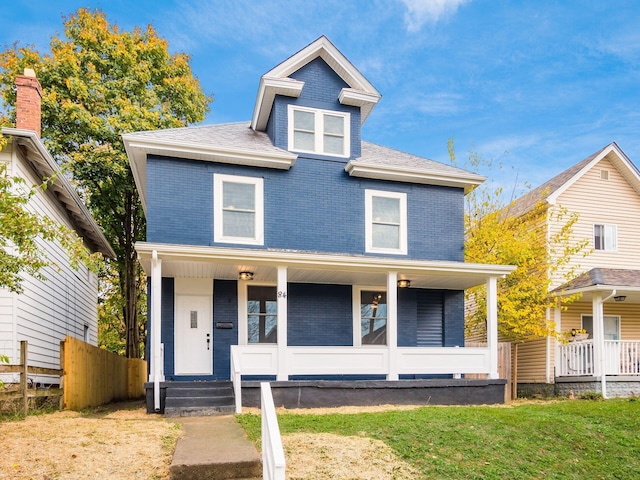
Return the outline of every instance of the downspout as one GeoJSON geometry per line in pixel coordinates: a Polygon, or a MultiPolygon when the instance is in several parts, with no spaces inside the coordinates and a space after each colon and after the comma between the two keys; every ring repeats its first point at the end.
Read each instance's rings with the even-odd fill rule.
{"type": "Polygon", "coordinates": [[[617,292],[616,289],[613,289],[610,295],[601,300],[600,306],[601,310],[599,317],[600,326],[599,327],[600,334],[598,340],[598,348],[600,352],[599,359],[600,363],[601,381],[601,390],[603,398],[606,399],[608,398],[607,394],[606,375],[606,364],[604,352],[604,303],[611,298],[615,296],[617,292]]]}

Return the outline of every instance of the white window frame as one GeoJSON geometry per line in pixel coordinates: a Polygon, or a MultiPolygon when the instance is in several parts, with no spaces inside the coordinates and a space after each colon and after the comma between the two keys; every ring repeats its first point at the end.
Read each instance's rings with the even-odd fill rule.
{"type": "MultiPolygon", "coordinates": [[[[617,330],[616,335],[619,341],[621,338],[621,315],[604,315],[603,320],[610,319],[615,319],[617,323],[617,330]]],[[[581,314],[581,328],[584,329],[584,322],[585,318],[591,318],[592,330],[593,328],[593,314],[581,314]]],[[[593,339],[593,331],[588,331],[588,333],[593,339]]]]}
{"type": "MultiPolygon", "coordinates": [[[[362,291],[377,291],[387,293],[387,286],[368,286],[354,285],[352,288],[352,305],[353,327],[353,347],[378,348],[383,345],[378,345],[362,344],[361,312],[361,297],[362,291]]],[[[388,327],[388,316],[387,318],[387,329],[388,327]]]]}
{"type": "Polygon", "coordinates": [[[289,104],[288,107],[288,149],[292,151],[308,153],[312,153],[325,156],[340,157],[348,158],[350,155],[350,113],[346,112],[327,110],[305,107],[289,104]],[[305,150],[294,147],[294,111],[301,111],[313,113],[315,122],[314,135],[315,146],[313,150],[305,150]],[[342,154],[330,153],[324,151],[324,146],[323,142],[324,134],[324,115],[326,114],[343,118],[344,125],[343,146],[343,150],[342,154]]]}
{"type": "Polygon", "coordinates": [[[370,253],[399,254],[405,255],[408,253],[407,216],[407,193],[373,190],[366,189],[365,192],[365,233],[366,243],[365,252],[370,253]],[[399,199],[400,214],[399,235],[399,248],[382,248],[373,246],[373,197],[381,197],[399,199]]]}
{"type": "Polygon", "coordinates": [[[214,242],[254,245],[264,245],[264,187],[262,178],[220,174],[214,174],[214,242]],[[254,237],[240,237],[224,236],[223,221],[223,186],[224,182],[248,184],[254,185],[255,203],[255,214],[254,237]]]}
{"type": "Polygon", "coordinates": [[[593,225],[593,239],[594,251],[601,251],[616,252],[618,247],[617,242],[617,224],[610,224],[598,223],[593,225]],[[602,248],[596,248],[596,228],[602,227],[603,231],[603,235],[602,240],[603,243],[602,248]]]}
{"type": "Polygon", "coordinates": [[[238,345],[246,345],[256,347],[274,345],[278,344],[256,343],[248,343],[248,286],[260,286],[277,287],[277,284],[272,282],[264,282],[244,281],[238,280],[238,345]]]}

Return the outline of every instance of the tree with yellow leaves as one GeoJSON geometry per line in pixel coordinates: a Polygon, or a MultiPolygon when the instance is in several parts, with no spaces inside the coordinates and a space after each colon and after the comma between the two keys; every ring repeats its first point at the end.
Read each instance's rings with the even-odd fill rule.
{"type": "Polygon", "coordinates": [[[25,67],[34,69],[42,86],[42,131],[46,147],[71,174],[81,190],[81,194],[116,252],[118,258],[108,266],[115,271],[122,308],[120,313],[126,337],[126,356],[139,358],[144,337],[144,322],[140,322],[138,305],[145,294],[145,281],[137,261],[134,244],[145,236],[145,220],[121,137],[124,132],[180,127],[203,120],[212,99],[204,94],[189,65],[189,57],[182,53],[170,54],[165,40],[150,26],[125,32],[107,21],[105,14],[97,10],[81,9],[64,19],[64,36],[56,35],[51,39],[50,54],[41,54],[33,47],[11,47],[0,53],[0,94],[12,117],[15,103],[14,79],[25,67]]]}
{"type": "MultiPolygon", "coordinates": [[[[502,187],[492,187],[488,185],[477,188],[466,196],[465,215],[465,261],[477,263],[516,265],[516,270],[498,282],[498,331],[501,338],[508,341],[521,341],[555,335],[555,323],[547,318],[547,308],[564,307],[577,299],[574,297],[553,297],[549,291],[554,278],[560,275],[567,281],[575,276],[575,268],[567,268],[572,256],[586,253],[587,242],[575,242],[572,236],[572,229],[579,216],[565,210],[551,211],[544,199],[544,192],[537,194],[531,192],[517,199],[506,198],[502,187]],[[551,234],[547,227],[551,222],[561,226],[551,234]]],[[[473,336],[486,332],[486,287],[480,286],[467,291],[468,306],[466,320],[467,332],[473,336]]],[[[470,152],[466,167],[472,169],[484,166],[490,169],[493,163],[484,159],[475,152],[470,152]]],[[[449,150],[452,161],[456,159],[452,140],[449,140],[449,150]]]]}

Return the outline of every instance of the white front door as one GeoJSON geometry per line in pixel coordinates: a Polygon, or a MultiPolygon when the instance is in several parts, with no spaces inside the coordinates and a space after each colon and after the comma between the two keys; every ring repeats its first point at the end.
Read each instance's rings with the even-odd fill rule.
{"type": "Polygon", "coordinates": [[[175,347],[175,375],[213,375],[213,350],[211,297],[203,295],[176,295],[175,318],[175,331],[174,335],[175,347]]]}

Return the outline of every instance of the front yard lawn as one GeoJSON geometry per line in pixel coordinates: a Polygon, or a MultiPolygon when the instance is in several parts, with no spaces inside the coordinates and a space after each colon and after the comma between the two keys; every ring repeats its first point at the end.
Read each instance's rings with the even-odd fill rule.
{"type": "MultiPolygon", "coordinates": [[[[453,407],[431,406],[408,410],[394,410],[372,413],[342,414],[298,414],[291,411],[277,413],[282,436],[297,433],[327,433],[353,437],[367,437],[381,441],[388,446],[403,460],[420,473],[421,478],[465,478],[474,479],[517,478],[606,478],[613,479],[640,478],[640,400],[633,398],[602,401],[592,400],[570,400],[541,403],[517,403],[505,406],[457,406],[453,407]]],[[[252,439],[259,443],[260,429],[260,416],[255,414],[242,414],[239,419],[252,439]]],[[[296,478],[296,473],[287,471],[289,478],[296,478]]],[[[353,478],[364,478],[354,471],[353,478]]]]}

